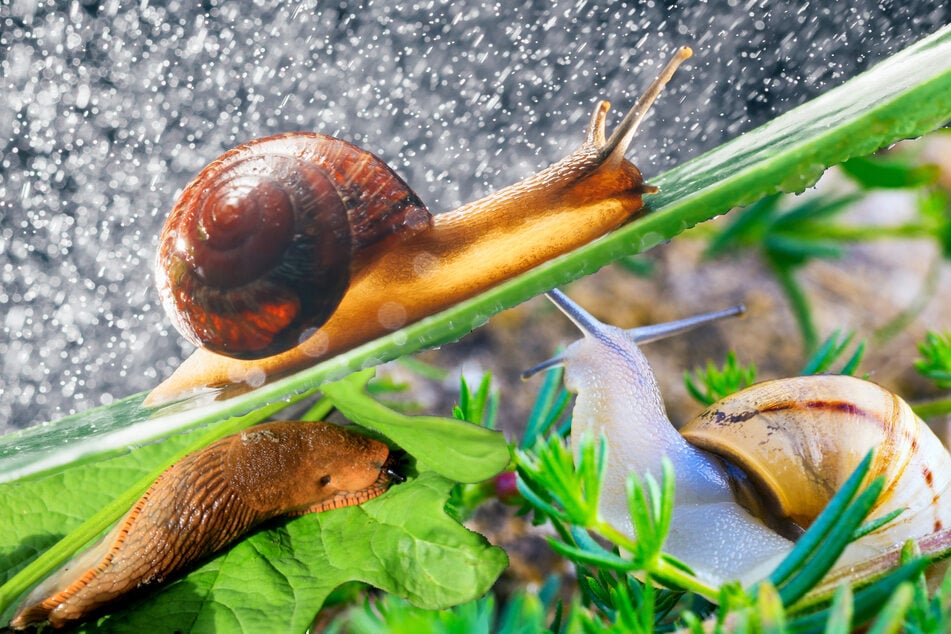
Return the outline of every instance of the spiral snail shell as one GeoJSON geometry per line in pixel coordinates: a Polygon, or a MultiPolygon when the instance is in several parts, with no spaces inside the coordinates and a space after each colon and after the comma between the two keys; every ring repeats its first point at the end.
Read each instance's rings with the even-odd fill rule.
{"type": "Polygon", "coordinates": [[[169,218],[160,242],[156,276],[165,307],[187,338],[201,347],[149,396],[145,404],[155,405],[182,397],[199,389],[245,382],[250,385],[297,370],[431,315],[597,238],[628,221],[643,209],[642,195],[656,191],[624,155],[648,109],[691,50],[683,46],[609,137],[605,131],[608,102],[598,104],[581,147],[559,162],[515,184],[455,210],[431,216],[410,188],[376,157],[341,140],[315,134],[292,134],[258,140],[232,150],[203,170],[187,189],[169,218]],[[348,256],[340,260],[329,254],[337,249],[348,256]]]}
{"type": "Polygon", "coordinates": [[[323,324],[338,305],[359,259],[394,236],[405,238],[431,226],[431,214],[406,184],[382,160],[340,139],[318,134],[296,133],[269,137],[235,148],[204,169],[182,194],[167,220],[158,249],[156,279],[160,295],[180,331],[188,340],[213,352],[239,358],[261,358],[295,347],[306,330],[323,324]]]}
{"type": "Polygon", "coordinates": [[[639,345],[736,312],[728,311],[625,331],[599,322],[561,293],[553,290],[548,296],[586,335],[538,369],[563,364],[565,386],[578,395],[572,417],[572,443],[577,447],[582,435],[605,436],[609,454],[599,508],[607,521],[633,534],[625,483],[630,473],[660,475],[664,456],[673,462],[676,490],[674,514],[664,550],[691,566],[699,578],[716,586],[733,579],[749,585],[766,577],[792,548],[794,538],[808,527],[873,446],[877,455],[868,477],[886,476],[885,487],[868,519],[880,518],[899,508],[905,510],[895,519],[849,545],[829,575],[836,574],[854,564],[900,548],[906,539],[920,539],[951,527],[951,454],[902,399],[873,383],[849,376],[823,375],[786,378],[759,383],[715,403],[677,431],[667,417],[656,380],[639,345]]]}
{"type": "Polygon", "coordinates": [[[256,426],[218,441],[200,451],[188,455],[167,469],[108,534],[35,588],[22,603],[10,625],[17,630],[46,621],[55,627],[83,618],[125,594],[146,585],[159,584],[203,558],[219,550],[259,524],[273,518],[317,512],[363,503],[383,493],[392,481],[402,482],[395,455],[382,443],[328,423],[276,422],[256,426]]]}

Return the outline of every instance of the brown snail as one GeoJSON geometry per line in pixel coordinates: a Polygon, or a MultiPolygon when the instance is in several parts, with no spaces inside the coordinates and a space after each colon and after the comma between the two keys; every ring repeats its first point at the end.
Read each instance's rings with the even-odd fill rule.
{"type": "Polygon", "coordinates": [[[677,53],[609,137],[605,131],[608,102],[598,104],[581,147],[561,161],[517,183],[455,210],[431,216],[410,188],[378,158],[343,141],[318,134],[288,134],[255,141],[229,152],[203,170],[187,188],[170,216],[159,245],[156,275],[163,302],[186,337],[200,348],[145,401],[151,405],[179,398],[199,388],[245,382],[253,384],[309,365],[431,315],[599,237],[628,221],[643,208],[642,195],[656,191],[624,155],[640,123],[659,93],[691,51],[684,46],[677,53]],[[311,222],[310,213],[318,213],[327,226],[311,222]]]}
{"type": "Polygon", "coordinates": [[[328,510],[362,503],[383,493],[392,481],[402,482],[395,455],[382,443],[328,423],[276,422],[256,426],[222,439],[183,458],[165,471],[107,535],[36,587],[22,603],[10,625],[16,629],[47,621],[55,627],[83,618],[122,595],[145,585],[158,584],[200,559],[218,551],[254,527],[270,519],[328,510]]]}
{"type": "Polygon", "coordinates": [[[599,511],[608,522],[633,535],[625,484],[629,473],[660,475],[664,456],[674,464],[676,490],[674,516],[664,550],[688,564],[701,580],[717,585],[736,578],[746,585],[765,578],[791,549],[794,537],[808,527],[873,446],[877,449],[869,477],[886,476],[884,491],[867,519],[880,518],[899,508],[905,510],[895,519],[851,544],[829,574],[836,574],[852,565],[900,548],[907,539],[917,540],[951,527],[951,456],[939,440],[902,399],[874,383],[849,376],[829,375],[795,377],[759,383],[718,401],[678,430],[668,420],[654,375],[637,344],[655,340],[738,311],[727,311],[627,331],[601,323],[557,290],[548,296],[586,335],[537,369],[563,364],[565,386],[578,395],[572,417],[572,442],[576,448],[583,434],[604,435],[608,448],[608,458],[599,511]],[[769,526],[749,508],[770,518],[769,526]]]}

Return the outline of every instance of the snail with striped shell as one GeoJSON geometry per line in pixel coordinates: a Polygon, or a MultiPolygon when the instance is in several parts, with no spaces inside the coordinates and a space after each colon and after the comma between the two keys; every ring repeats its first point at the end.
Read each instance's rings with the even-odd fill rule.
{"type": "Polygon", "coordinates": [[[692,52],[683,46],[610,135],[606,134],[607,101],[597,105],[581,147],[564,159],[511,186],[449,212],[431,215],[407,185],[377,157],[336,138],[310,133],[285,134],[254,141],[230,151],[204,169],[187,187],[170,215],[159,243],[156,277],[163,303],[182,334],[200,348],[148,397],[146,405],[162,404],[205,388],[241,383],[255,386],[371,340],[436,313],[610,232],[643,210],[642,195],[656,191],[624,155],[648,109],[679,66],[692,52]]]}
{"type": "Polygon", "coordinates": [[[575,448],[583,435],[604,436],[609,450],[599,510],[607,521],[633,535],[625,484],[629,473],[660,475],[664,456],[673,463],[676,489],[674,515],[664,550],[689,565],[701,580],[717,585],[736,579],[746,585],[766,577],[792,548],[794,537],[811,523],[873,446],[877,449],[869,477],[886,476],[885,488],[868,520],[905,508],[897,518],[849,545],[831,573],[901,547],[906,539],[920,539],[951,527],[951,456],[938,439],[902,399],[871,382],[842,375],[803,376],[761,382],[720,400],[678,430],[669,422],[656,380],[637,344],[652,341],[738,311],[725,311],[664,324],[624,330],[601,323],[557,290],[548,296],[582,331],[585,337],[568,346],[562,354],[525,373],[563,364],[565,386],[576,395],[571,435],[575,448]],[[768,527],[736,499],[733,488],[758,495],[757,507],[767,511],[775,521],[768,527]]]}
{"type": "Polygon", "coordinates": [[[401,482],[397,456],[385,444],[329,423],[275,422],[252,427],[184,457],[166,470],[123,518],[102,539],[40,584],[25,598],[10,625],[16,630],[47,621],[56,628],[83,618],[125,594],[143,586],[159,584],[197,561],[221,549],[258,525],[274,518],[323,511],[363,503],[383,493],[391,482],[401,482]]]}

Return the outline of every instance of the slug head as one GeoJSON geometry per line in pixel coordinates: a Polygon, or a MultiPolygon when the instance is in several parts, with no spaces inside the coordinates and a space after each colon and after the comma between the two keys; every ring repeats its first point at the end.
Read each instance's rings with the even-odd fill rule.
{"type": "Polygon", "coordinates": [[[237,436],[229,454],[228,467],[233,487],[248,506],[265,515],[301,514],[361,503],[383,492],[393,479],[399,480],[396,458],[385,444],[328,423],[274,423],[249,430],[237,436]]]}

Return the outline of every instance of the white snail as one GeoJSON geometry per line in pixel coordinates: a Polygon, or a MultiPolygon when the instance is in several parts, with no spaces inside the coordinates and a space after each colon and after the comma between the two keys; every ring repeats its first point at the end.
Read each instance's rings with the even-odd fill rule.
{"type": "Polygon", "coordinates": [[[734,579],[746,585],[766,577],[792,548],[794,536],[807,528],[871,448],[877,448],[869,478],[886,475],[885,489],[867,519],[879,518],[901,507],[905,510],[894,520],[850,545],[837,563],[834,572],[951,526],[951,456],[938,439],[901,398],[868,381],[840,375],[794,377],[759,383],[719,401],[678,430],[669,422],[656,380],[637,344],[655,340],[738,311],[722,311],[670,323],[625,330],[602,324],[557,290],[548,296],[586,335],[537,369],[563,364],[565,387],[577,393],[571,432],[574,447],[585,433],[605,437],[609,451],[599,511],[608,522],[633,534],[624,485],[630,473],[660,475],[663,456],[673,462],[676,493],[673,519],[664,550],[689,565],[701,580],[718,585],[734,579]],[[756,491],[757,505],[772,514],[771,528],[736,500],[734,490],[756,491]]]}

